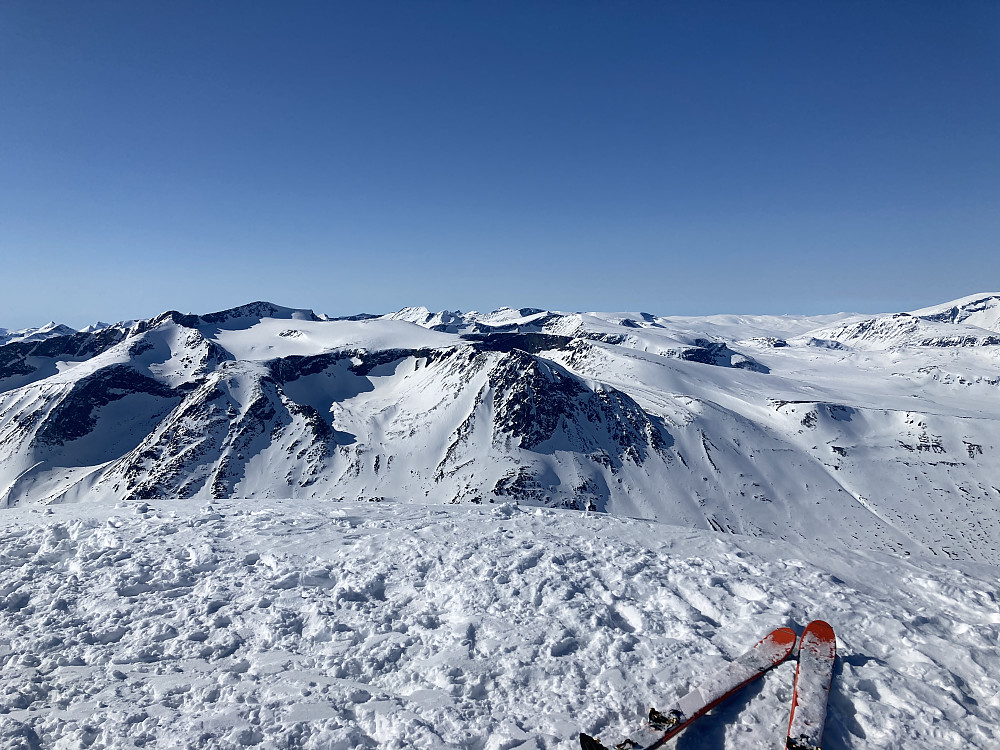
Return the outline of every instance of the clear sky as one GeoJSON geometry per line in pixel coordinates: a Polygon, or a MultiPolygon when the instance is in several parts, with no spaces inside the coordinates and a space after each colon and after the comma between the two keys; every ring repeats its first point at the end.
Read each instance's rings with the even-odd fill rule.
{"type": "Polygon", "coordinates": [[[491,309],[503,305],[572,310],[644,310],[659,314],[876,312],[912,309],[1000,286],[1000,1],[599,2],[588,0],[340,2],[133,2],[4,0],[0,5],[0,327],[18,328],[54,319],[72,325],[150,316],[169,308],[203,313],[258,299],[335,314],[388,311],[421,303],[433,309],[491,309]]]}

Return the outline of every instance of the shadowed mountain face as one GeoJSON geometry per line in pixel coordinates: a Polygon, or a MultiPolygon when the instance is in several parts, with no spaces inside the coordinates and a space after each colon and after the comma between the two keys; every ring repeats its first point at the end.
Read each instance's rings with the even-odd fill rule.
{"type": "Polygon", "coordinates": [[[879,316],[665,318],[646,313],[568,314],[530,308],[464,313],[410,308],[385,316],[359,315],[336,319],[261,302],[203,316],[168,312],[153,319],[77,333],[51,324],[0,343],[0,506],[107,499],[268,497],[488,503],[506,501],[608,512],[739,534],[838,542],[903,552],[1000,562],[1000,398],[1000,296],[979,295],[925,310],[879,316]]]}

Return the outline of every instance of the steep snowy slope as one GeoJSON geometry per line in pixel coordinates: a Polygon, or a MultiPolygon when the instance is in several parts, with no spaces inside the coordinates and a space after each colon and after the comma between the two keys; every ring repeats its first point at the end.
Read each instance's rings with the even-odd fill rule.
{"type": "Polygon", "coordinates": [[[261,302],[202,316],[168,312],[151,320],[0,346],[0,506],[85,500],[148,500],[166,498],[344,498],[486,503],[505,501],[599,511],[730,533],[1000,563],[1000,401],[998,295],[979,295],[928,310],[879,316],[728,316],[669,318],[643,313],[560,313],[530,308],[466,314],[411,308],[386,316],[336,319],[261,302]]]}
{"type": "Polygon", "coordinates": [[[964,323],[1000,333],[1000,293],[973,295],[945,304],[914,311],[912,315],[927,319],[953,323],[964,323]]]}
{"type": "MultiPolygon", "coordinates": [[[[825,618],[838,632],[838,653],[823,746],[827,750],[984,750],[995,746],[1000,717],[1000,631],[995,568],[724,535],[590,513],[498,506],[434,506],[398,503],[364,504],[309,500],[204,503],[174,499],[121,506],[100,503],[6,510],[0,543],[0,746],[7,750],[148,747],[224,750],[246,747],[327,750],[370,748],[576,750],[581,729],[612,743],[626,736],[651,705],[662,707],[773,628],[825,618]]],[[[795,664],[790,660],[692,726],[672,745],[683,750],[777,748],[787,726],[795,664]]]]}

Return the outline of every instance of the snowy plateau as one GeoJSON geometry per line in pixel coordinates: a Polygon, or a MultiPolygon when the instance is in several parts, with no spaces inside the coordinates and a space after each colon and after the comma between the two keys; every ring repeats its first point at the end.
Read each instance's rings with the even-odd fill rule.
{"type": "MultiPolygon", "coordinates": [[[[981,294],[922,310],[884,315],[659,317],[648,313],[563,313],[537,309],[433,313],[423,308],[341,319],[261,302],[206,315],[176,313],[77,331],[54,324],[0,333],[0,749],[141,748],[460,748],[490,750],[577,748],[580,730],[615,744],[635,729],[650,706],[665,706],[774,628],[826,619],[838,633],[838,653],[823,748],[992,748],[1000,746],[1000,294],[981,294]]],[[[687,729],[672,745],[685,750],[781,747],[787,725],[795,661],[788,661],[687,729]]]]}

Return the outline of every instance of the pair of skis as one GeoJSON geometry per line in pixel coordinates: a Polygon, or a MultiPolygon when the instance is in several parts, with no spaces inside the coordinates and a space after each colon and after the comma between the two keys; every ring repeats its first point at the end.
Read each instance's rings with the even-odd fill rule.
{"type": "MultiPolygon", "coordinates": [[[[817,620],[808,624],[799,640],[791,628],[777,628],[737,659],[709,677],[663,712],[650,708],[648,721],[629,738],[615,745],[613,750],[653,750],[660,747],[714,707],[786,659],[799,641],[799,653],[788,732],[785,746],[786,750],[819,750],[825,721],[827,703],[836,653],[835,633],[828,623],[817,620]]],[[[610,750],[594,738],[582,733],[580,739],[582,750],[610,750]]]]}

